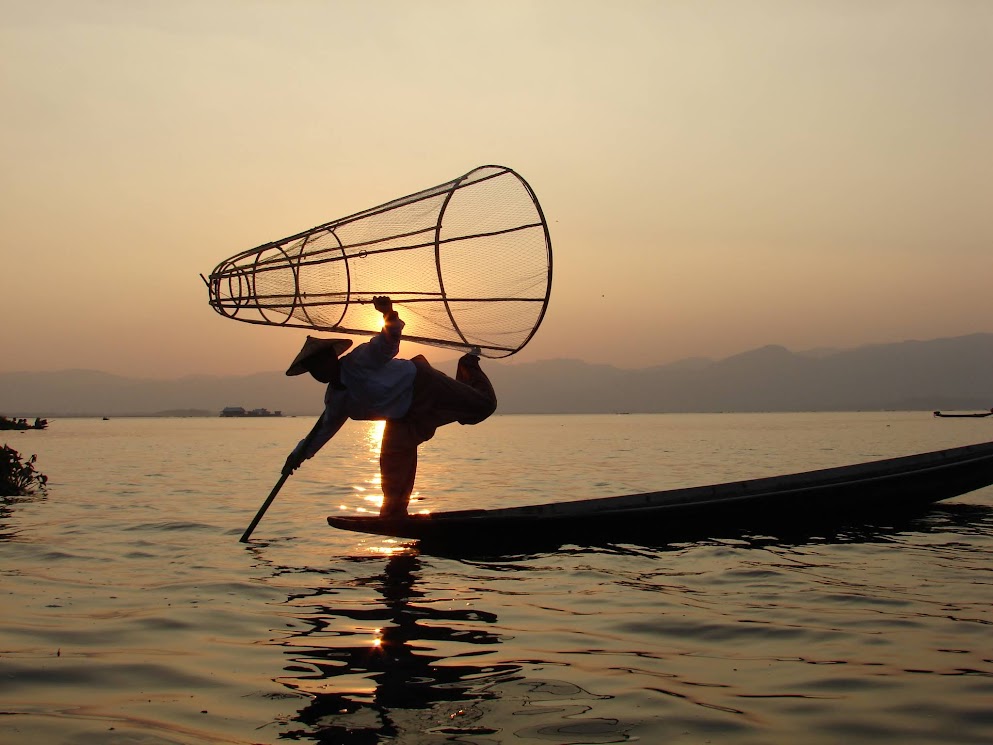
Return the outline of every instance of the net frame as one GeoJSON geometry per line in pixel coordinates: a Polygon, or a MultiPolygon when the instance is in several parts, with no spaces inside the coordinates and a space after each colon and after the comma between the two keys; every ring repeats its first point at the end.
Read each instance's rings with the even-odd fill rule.
{"type": "Polygon", "coordinates": [[[535,335],[547,310],[552,284],[552,248],[547,222],[533,189],[518,173],[504,166],[484,165],[446,182],[237,254],[219,263],[205,280],[213,309],[223,316],[248,323],[371,336],[380,330],[343,325],[352,306],[371,304],[374,294],[392,296],[395,305],[413,312],[419,304],[430,303],[434,317],[443,318],[433,305],[442,304],[447,322],[443,336],[403,335],[409,341],[456,349],[479,348],[482,356],[493,358],[507,357],[520,351],[535,335]],[[524,238],[538,270],[510,294],[461,297],[447,289],[442,253],[460,242],[515,240],[524,238]],[[398,252],[433,249],[436,287],[428,289],[353,288],[354,262],[398,252]],[[462,193],[496,179],[512,179],[518,211],[526,213],[528,221],[504,225],[457,227],[452,234],[446,232],[449,209],[462,193]],[[507,333],[514,338],[494,341],[478,337],[456,318],[466,307],[497,303],[511,304],[522,317],[521,326],[507,333]],[[321,272],[336,274],[342,286],[334,291],[314,292],[308,279],[321,272]],[[360,239],[364,224],[395,228],[360,239]],[[283,284],[276,292],[267,288],[267,280],[279,275],[283,284]],[[408,212],[426,220],[415,226],[403,217],[408,212]],[[336,320],[319,319],[333,309],[339,309],[336,320]],[[292,272],[292,286],[286,286],[286,271],[292,272]],[[353,233],[352,239],[341,239],[344,233],[353,233]]]}

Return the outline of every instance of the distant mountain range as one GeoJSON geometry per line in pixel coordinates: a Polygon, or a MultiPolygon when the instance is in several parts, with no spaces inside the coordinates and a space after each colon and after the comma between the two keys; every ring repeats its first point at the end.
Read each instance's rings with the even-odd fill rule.
{"type": "MultiPolygon", "coordinates": [[[[645,369],[629,370],[565,359],[519,364],[483,361],[500,398],[499,413],[614,413],[697,412],[988,409],[993,405],[993,333],[868,346],[850,350],[795,353],[781,346],[767,346],[721,360],[693,359],[645,369]]],[[[191,376],[169,381],[128,378],[87,369],[52,372],[0,373],[0,415],[21,416],[217,415],[226,406],[280,410],[285,414],[317,414],[322,406],[322,386],[307,377],[288,378],[280,372],[225,377],[191,376]]]]}

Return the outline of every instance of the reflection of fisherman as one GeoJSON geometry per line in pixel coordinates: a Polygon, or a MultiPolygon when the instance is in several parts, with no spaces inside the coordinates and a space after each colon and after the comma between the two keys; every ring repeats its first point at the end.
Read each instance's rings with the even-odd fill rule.
{"type": "Polygon", "coordinates": [[[437,427],[457,421],[461,424],[476,424],[490,416],[496,409],[496,396],[487,377],[480,368],[477,354],[466,354],[459,360],[455,380],[433,368],[421,354],[410,360],[396,359],[404,323],[393,309],[389,297],[373,297],[374,307],[384,315],[385,324],[381,332],[343,357],[338,357],[352,345],[350,340],[308,338],[286,373],[293,376],[308,372],[317,380],[328,385],[325,397],[325,411],[306,438],[299,443],[287,459],[282,473],[289,474],[319,451],[336,433],[347,419],[364,420],[386,420],[381,449],[380,463],[384,496],[381,517],[404,517],[414,484],[419,444],[432,438],[437,427]]]}
{"type": "Polygon", "coordinates": [[[441,720],[452,726],[475,727],[488,712],[479,702],[501,698],[499,684],[521,680],[521,664],[493,660],[493,648],[505,641],[502,635],[486,629],[498,620],[495,614],[476,608],[441,602],[421,584],[422,562],[415,552],[402,551],[392,554],[380,573],[356,575],[355,587],[369,593],[366,601],[356,605],[327,599],[340,591],[323,586],[311,595],[290,597],[300,617],[293,643],[286,645],[286,653],[296,665],[285,669],[304,672],[279,681],[296,691],[309,693],[294,719],[308,727],[307,732],[293,733],[296,739],[311,739],[325,743],[442,742],[429,736],[441,720]],[[341,631],[358,627],[370,630],[372,644],[357,643],[353,632],[341,631]],[[317,676],[307,670],[316,667],[317,676]]]}

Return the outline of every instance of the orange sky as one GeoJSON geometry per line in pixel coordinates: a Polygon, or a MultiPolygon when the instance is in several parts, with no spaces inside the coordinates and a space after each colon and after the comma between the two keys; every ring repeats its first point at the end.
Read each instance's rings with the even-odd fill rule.
{"type": "Polygon", "coordinates": [[[635,368],[695,356],[721,357],[773,342],[800,350],[993,331],[993,4],[978,2],[586,2],[581,0],[365,2],[214,0],[173,2],[0,1],[0,101],[0,222],[4,323],[0,329],[0,371],[84,368],[151,377],[283,370],[306,332],[240,324],[214,314],[198,274],[243,250],[456,177],[485,162],[511,166],[532,184],[550,223],[556,262],[552,301],[543,327],[515,363],[565,356],[635,368]]]}

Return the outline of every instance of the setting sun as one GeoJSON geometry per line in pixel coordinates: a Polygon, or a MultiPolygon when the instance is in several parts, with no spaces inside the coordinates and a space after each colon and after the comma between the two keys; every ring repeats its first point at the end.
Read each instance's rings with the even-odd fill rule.
{"type": "Polygon", "coordinates": [[[371,319],[367,325],[371,329],[379,331],[385,326],[385,319],[383,315],[370,304],[368,307],[369,309],[369,314],[371,319]]]}

